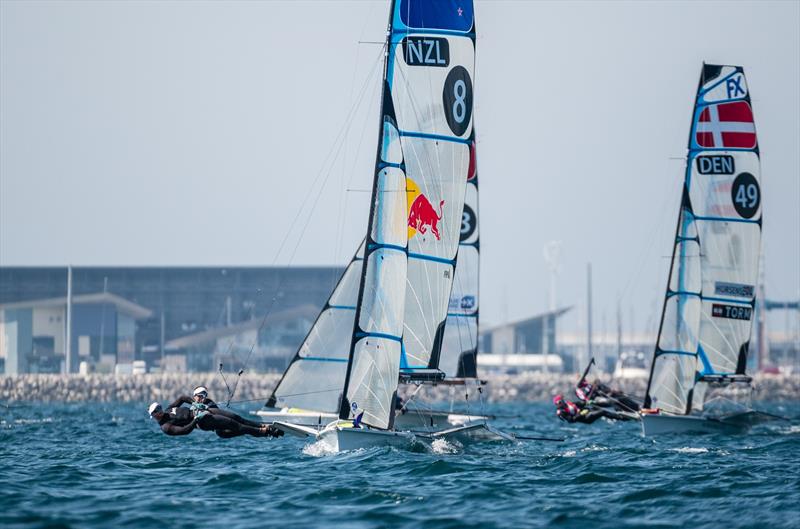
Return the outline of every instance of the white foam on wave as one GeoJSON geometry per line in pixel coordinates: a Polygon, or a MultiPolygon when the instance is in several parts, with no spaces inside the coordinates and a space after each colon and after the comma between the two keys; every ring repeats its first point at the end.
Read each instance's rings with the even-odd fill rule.
{"type": "Polygon", "coordinates": [[[575,457],[577,454],[578,453],[574,450],[569,450],[561,454],[558,455],[561,457],[575,457]]]}
{"type": "Polygon", "coordinates": [[[607,447],[596,445],[595,446],[594,444],[587,447],[581,449],[581,452],[587,452],[606,451],[610,449],[607,447]]]}
{"type": "Polygon", "coordinates": [[[453,454],[458,452],[458,446],[454,443],[448,442],[446,439],[440,438],[434,440],[431,445],[431,449],[432,453],[437,454],[453,454]]]}
{"type": "Polygon", "coordinates": [[[710,451],[706,448],[700,447],[681,447],[683,448],[671,449],[667,451],[677,452],[675,453],[694,454],[707,453],[710,451]]]}
{"type": "Polygon", "coordinates": [[[305,455],[313,457],[323,457],[337,454],[337,450],[323,439],[321,439],[313,443],[307,445],[303,447],[302,452],[305,455]]]}

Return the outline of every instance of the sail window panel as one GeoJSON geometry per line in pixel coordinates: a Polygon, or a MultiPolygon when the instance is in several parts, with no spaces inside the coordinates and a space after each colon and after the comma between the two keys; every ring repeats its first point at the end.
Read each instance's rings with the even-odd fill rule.
{"type": "Polygon", "coordinates": [[[715,297],[752,299],[755,293],[759,262],[761,231],[759,225],[751,223],[711,221],[698,222],[699,226],[701,246],[701,261],[703,281],[702,289],[704,297],[715,297]]]}
{"type": "Polygon", "coordinates": [[[403,311],[406,288],[407,258],[405,253],[394,249],[379,249],[372,252],[367,259],[367,268],[359,322],[359,326],[364,332],[373,333],[382,333],[400,337],[403,329],[403,311]]]}
{"type": "Polygon", "coordinates": [[[349,349],[355,314],[353,310],[329,308],[322,312],[304,341],[299,351],[300,357],[323,358],[329,360],[347,360],[349,356],[349,349]]]}
{"type": "Polygon", "coordinates": [[[405,302],[404,330],[403,337],[407,362],[410,367],[428,367],[437,330],[445,319],[452,285],[453,267],[449,264],[420,259],[409,258],[405,302]]]}
{"type": "Polygon", "coordinates": [[[672,273],[669,287],[671,292],[692,293],[700,294],[701,284],[701,269],[700,246],[695,240],[684,240],[676,244],[673,260],[672,273]]]}
{"type": "Polygon", "coordinates": [[[449,303],[448,314],[471,315],[477,313],[479,302],[478,292],[479,280],[479,256],[477,248],[470,246],[459,246],[456,271],[449,303]]]}
{"type": "Polygon", "coordinates": [[[761,192],[759,183],[760,167],[758,154],[748,151],[702,151],[692,158],[690,195],[694,214],[700,217],[711,217],[716,218],[758,220],[761,215],[761,192]]]}
{"type": "Polygon", "coordinates": [[[665,305],[661,333],[659,337],[659,349],[666,351],[680,351],[694,354],[697,350],[701,303],[700,298],[696,296],[677,295],[669,298],[665,305]]]}
{"type": "Polygon", "coordinates": [[[474,183],[469,182],[466,187],[465,199],[461,222],[460,239],[460,244],[472,244],[476,243],[479,237],[478,204],[478,188],[474,183]]]}
{"type": "Polygon", "coordinates": [[[375,206],[371,237],[376,243],[399,246],[405,246],[407,237],[406,222],[406,187],[405,176],[402,170],[390,166],[380,170],[376,182],[376,189],[375,206]]]}
{"type": "Polygon", "coordinates": [[[276,407],[290,407],[323,412],[333,413],[337,412],[348,362],[335,362],[312,359],[307,360],[298,359],[289,367],[279,387],[275,390],[276,407]]]}
{"type": "Polygon", "coordinates": [[[694,356],[670,354],[661,354],[655,358],[650,389],[651,407],[660,409],[665,412],[677,414],[685,414],[687,405],[689,392],[693,387],[696,371],[697,361],[694,356]]]}
{"type": "Polygon", "coordinates": [[[703,301],[700,329],[700,344],[707,359],[714,373],[735,373],[739,356],[742,346],[750,340],[753,314],[752,306],[745,303],[722,303],[714,301],[703,301]]]}
{"type": "Polygon", "coordinates": [[[450,260],[454,259],[458,248],[463,217],[462,213],[465,195],[466,177],[469,166],[469,150],[467,144],[412,138],[403,138],[403,145],[408,181],[407,185],[408,233],[409,252],[450,260]]]}
{"type": "Polygon", "coordinates": [[[452,316],[447,318],[439,365],[439,369],[446,373],[446,377],[453,377],[457,376],[458,370],[458,364],[461,359],[462,353],[476,349],[478,336],[477,318],[473,317],[460,317],[452,316]]]}
{"type": "Polygon", "coordinates": [[[384,117],[381,151],[381,160],[386,163],[399,164],[403,161],[402,149],[399,132],[393,120],[389,116],[384,117]]]}
{"type": "Polygon", "coordinates": [[[352,418],[363,412],[363,423],[386,430],[390,424],[390,416],[395,412],[393,399],[398,380],[401,345],[399,341],[385,339],[374,337],[366,337],[359,340],[354,347],[349,386],[347,398],[350,405],[350,417],[352,418]]]}
{"type": "Polygon", "coordinates": [[[362,270],[362,260],[355,260],[350,263],[343,276],[330,298],[329,305],[340,307],[350,307],[354,308],[357,302],[358,292],[362,270]]]}
{"type": "MultiPolygon", "coordinates": [[[[472,109],[474,69],[474,46],[471,39],[464,37],[438,35],[434,38],[429,35],[409,33],[395,37],[392,83],[393,101],[399,129],[404,132],[419,133],[466,139],[470,136],[472,128],[472,109]],[[448,67],[425,66],[425,59],[436,57],[437,49],[428,50],[428,44],[421,52],[423,57],[419,64],[410,65],[406,63],[402,40],[445,40],[448,51],[448,67]],[[456,73],[463,72],[458,80],[449,75],[457,68],[456,73]]],[[[438,45],[439,58],[444,46],[438,45]]],[[[408,153],[404,150],[406,158],[408,153]]]]}

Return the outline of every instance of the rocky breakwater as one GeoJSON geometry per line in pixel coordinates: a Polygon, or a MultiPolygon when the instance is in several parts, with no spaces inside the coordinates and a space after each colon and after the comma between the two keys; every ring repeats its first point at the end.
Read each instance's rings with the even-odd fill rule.
{"type": "MultiPolygon", "coordinates": [[[[188,395],[196,385],[206,385],[215,401],[226,402],[229,393],[219,373],[174,373],[168,374],[125,375],[25,375],[0,377],[0,404],[19,402],[141,402],[159,401],[165,404],[182,394],[188,395]]],[[[526,401],[548,401],[556,394],[561,393],[573,399],[573,390],[579,374],[520,373],[511,375],[487,374],[481,377],[488,382],[482,388],[482,398],[489,402],[526,401]]],[[[754,398],[758,400],[785,401],[800,400],[800,375],[757,375],[754,381],[755,391],[754,398]]],[[[242,404],[250,402],[259,407],[269,397],[279,378],[279,374],[260,374],[246,373],[240,379],[233,401],[242,404]]],[[[426,388],[421,395],[428,401],[447,401],[464,393],[463,386],[438,386],[426,388]]],[[[632,395],[644,396],[647,379],[612,380],[601,376],[603,381],[632,395]]],[[[401,386],[400,395],[407,396],[414,391],[415,386],[401,386]]],[[[235,383],[236,377],[232,375],[227,381],[232,387],[235,383]]]]}
{"type": "MultiPolygon", "coordinates": [[[[120,375],[91,374],[87,375],[24,375],[0,377],[0,403],[25,401],[30,402],[139,402],[159,401],[165,404],[180,395],[190,395],[193,388],[198,385],[207,386],[213,399],[223,402],[228,399],[228,389],[218,373],[175,373],[170,374],[120,375]]],[[[260,403],[268,398],[278,379],[278,374],[246,374],[241,377],[234,397],[235,401],[251,401],[260,403]]],[[[227,380],[232,387],[236,380],[235,374],[227,380]]]]}

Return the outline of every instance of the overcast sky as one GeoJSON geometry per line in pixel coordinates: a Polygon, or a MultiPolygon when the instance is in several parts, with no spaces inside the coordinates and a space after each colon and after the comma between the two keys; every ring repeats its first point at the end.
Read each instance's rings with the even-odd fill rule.
{"type": "MultiPolygon", "coordinates": [[[[343,265],[365,233],[377,128],[381,49],[389,2],[26,2],[2,0],[0,12],[0,265],[343,265]]],[[[594,263],[595,328],[613,328],[619,298],[626,327],[654,332],[662,301],[678,206],[691,110],[702,62],[744,65],[751,91],[762,156],[765,269],[768,298],[798,298],[800,291],[800,2],[489,2],[476,3],[477,45],[476,102],[482,233],[482,318],[491,322],[525,317],[548,308],[548,271],[541,248],[549,241],[561,241],[561,266],[557,284],[558,305],[585,304],[586,262],[594,263]]],[[[583,317],[576,311],[563,322],[567,329],[581,329],[583,317]]]]}

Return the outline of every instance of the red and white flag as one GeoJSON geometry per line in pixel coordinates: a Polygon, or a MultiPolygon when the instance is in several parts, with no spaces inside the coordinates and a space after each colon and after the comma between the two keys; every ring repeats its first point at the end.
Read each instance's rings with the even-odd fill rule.
{"type": "Polygon", "coordinates": [[[754,121],[751,107],[745,100],[727,103],[713,104],[705,108],[700,114],[695,127],[695,134],[696,142],[700,147],[719,148],[754,148],[757,142],[754,121]]]}

